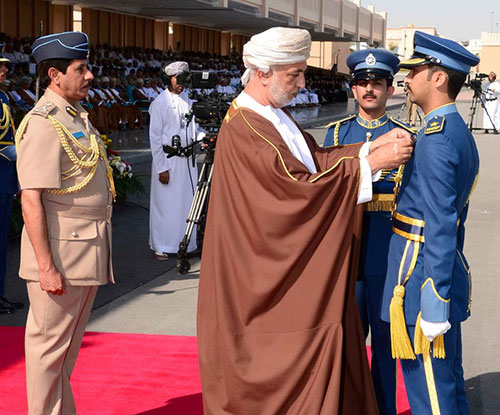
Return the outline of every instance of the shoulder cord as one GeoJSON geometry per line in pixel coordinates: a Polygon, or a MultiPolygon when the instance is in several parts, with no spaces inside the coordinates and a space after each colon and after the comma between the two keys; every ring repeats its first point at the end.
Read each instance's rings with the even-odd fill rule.
{"type": "Polygon", "coordinates": [[[401,186],[404,169],[405,165],[401,164],[398,169],[396,174],[394,177],[394,181],[395,183],[393,191],[394,193],[394,198],[393,203],[391,209],[391,220],[393,218],[397,208],[397,199],[401,186]]]}
{"type": "Polygon", "coordinates": [[[334,132],[334,145],[337,146],[339,145],[339,133],[341,122],[338,122],[335,127],[334,132]]]}
{"type": "Polygon", "coordinates": [[[9,130],[9,124],[11,128],[12,127],[13,132],[15,135],[15,129],[13,119],[11,115],[9,106],[7,104],[3,103],[2,104],[3,115],[0,121],[0,140],[2,140],[8,132],[9,130]]]}
{"type": "MultiPolygon", "coordinates": [[[[97,169],[99,158],[103,160],[106,166],[108,180],[113,198],[115,201],[116,194],[111,166],[108,161],[106,151],[103,145],[99,143],[95,134],[89,134],[90,148],[83,146],[62,123],[49,114],[48,117],[55,129],[59,137],[62,147],[74,165],[69,169],[63,172],[63,181],[75,176],[83,168],[90,169],[86,177],[79,183],[66,188],[46,190],[50,193],[60,195],[75,193],[87,186],[94,176],[97,169]],[[69,143],[68,137],[74,145],[84,152],[84,155],[80,158],[76,155],[69,143]]],[[[18,130],[15,138],[16,146],[18,146],[23,136],[28,122],[31,117],[27,115],[21,123],[18,130]]]]}

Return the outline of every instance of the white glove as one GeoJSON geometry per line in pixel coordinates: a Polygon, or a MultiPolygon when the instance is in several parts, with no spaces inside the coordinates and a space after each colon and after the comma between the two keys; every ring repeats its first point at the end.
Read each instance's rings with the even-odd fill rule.
{"type": "Polygon", "coordinates": [[[420,321],[420,326],[425,337],[431,342],[437,337],[445,333],[451,328],[451,324],[447,321],[443,322],[428,322],[421,318],[420,321]]]}

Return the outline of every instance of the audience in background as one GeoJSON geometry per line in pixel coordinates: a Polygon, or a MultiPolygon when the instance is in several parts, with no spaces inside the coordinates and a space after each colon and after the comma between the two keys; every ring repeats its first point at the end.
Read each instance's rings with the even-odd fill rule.
{"type": "MultiPolygon", "coordinates": [[[[217,73],[219,80],[215,92],[231,100],[241,89],[240,77],[244,69],[241,57],[233,47],[229,56],[222,56],[205,52],[181,51],[181,46],[179,42],[175,49],[163,51],[155,49],[135,47],[112,47],[107,44],[99,45],[89,51],[89,67],[95,78],[88,96],[83,104],[89,112],[91,121],[102,133],[128,129],[142,128],[150,103],[164,90],[165,76],[161,69],[173,61],[187,61],[192,71],[204,70],[217,73]]],[[[0,32],[0,49],[12,62],[8,78],[0,88],[6,92],[11,102],[11,107],[16,119],[20,119],[28,111],[32,108],[36,100],[35,66],[30,47],[34,39],[27,38],[17,39],[0,32]]],[[[290,107],[306,107],[347,100],[349,87],[345,78],[329,71],[310,67],[306,73],[306,86],[292,102],[290,107]]],[[[214,93],[214,90],[205,90],[195,89],[192,93],[194,99],[214,93]]],[[[40,85],[39,97],[43,93],[44,85],[40,85]]]]}

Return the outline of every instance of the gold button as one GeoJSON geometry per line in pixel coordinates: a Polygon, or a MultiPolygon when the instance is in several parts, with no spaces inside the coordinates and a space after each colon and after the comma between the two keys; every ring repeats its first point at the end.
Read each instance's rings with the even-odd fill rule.
{"type": "Polygon", "coordinates": [[[79,236],[77,232],[74,231],[70,234],[74,237],[77,238],[79,236]]]}

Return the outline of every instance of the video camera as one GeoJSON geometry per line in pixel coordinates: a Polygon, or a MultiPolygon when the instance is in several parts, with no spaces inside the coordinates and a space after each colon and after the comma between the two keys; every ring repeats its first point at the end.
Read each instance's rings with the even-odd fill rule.
{"type": "Polygon", "coordinates": [[[167,145],[163,145],[163,150],[167,155],[167,159],[175,156],[186,157],[190,157],[193,152],[193,146],[189,145],[185,147],[182,147],[181,139],[179,135],[174,135],[171,142],[171,146],[167,145]]]}
{"type": "Polygon", "coordinates": [[[211,72],[205,71],[193,71],[191,72],[183,72],[177,75],[176,78],[177,84],[186,87],[184,88],[197,89],[197,88],[204,89],[210,89],[215,88],[217,82],[217,78],[216,74],[211,72]]]}
{"type": "MultiPolygon", "coordinates": [[[[198,100],[192,106],[193,113],[199,123],[205,127],[219,127],[229,107],[226,100],[214,91],[211,95],[198,97],[198,100]]],[[[194,71],[192,72],[184,72],[176,76],[177,83],[192,90],[197,89],[215,89],[217,84],[217,76],[215,73],[206,71],[194,71]]]]}
{"type": "Polygon", "coordinates": [[[464,83],[465,86],[472,89],[477,93],[481,94],[482,92],[482,80],[486,78],[488,78],[488,74],[482,73],[476,73],[474,78],[472,80],[470,74],[469,77],[468,82],[464,83]]]}

